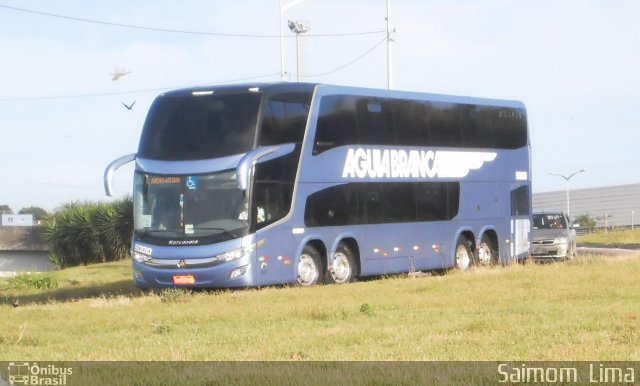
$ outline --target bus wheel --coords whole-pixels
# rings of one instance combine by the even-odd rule
[[[357,274],[356,258],[347,244],[341,242],[338,246],[334,255],[333,268],[328,276],[328,281],[331,282],[340,284],[352,282]]]
[[[461,271],[465,271],[471,267],[473,262],[473,256],[472,254],[469,240],[464,236],[460,235],[456,243],[455,254],[455,267]]]
[[[299,256],[297,270],[297,281],[300,286],[311,286],[320,282],[322,266],[320,255],[316,249],[310,245],[306,245],[303,250],[302,254]]]
[[[496,264],[497,260],[497,257],[491,241],[489,237],[485,233],[482,237],[480,244],[477,249],[477,257],[478,263],[482,266],[490,266]]]

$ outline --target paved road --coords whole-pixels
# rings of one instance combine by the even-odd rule
[[[580,254],[587,254],[610,255],[616,255],[614,256],[623,255],[640,254],[639,250],[632,249],[610,248],[605,248],[597,247],[599,248],[589,247],[578,247],[576,251]]]
[[[55,270],[55,266],[49,261],[47,251],[0,251],[0,277],[7,277],[15,275],[16,272],[43,272]]]

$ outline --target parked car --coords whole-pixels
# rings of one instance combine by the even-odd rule
[[[576,254],[576,233],[575,229],[579,227],[579,224],[572,224],[570,220],[566,214],[562,212],[544,212],[533,214],[533,221],[532,244],[531,255],[534,260],[559,260],[572,259]]]

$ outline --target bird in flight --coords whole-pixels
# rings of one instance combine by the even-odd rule
[[[131,110],[135,104],[136,102],[137,101],[133,101],[130,105],[128,105],[123,102],[121,102],[124,107],[128,109],[126,110]]]
[[[112,75],[112,81],[115,81],[132,72],[130,71],[128,71],[123,68],[121,69],[115,68],[114,72],[110,74]]]

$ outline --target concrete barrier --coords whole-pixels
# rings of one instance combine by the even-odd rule
[[[44,228],[40,226],[22,227],[0,226],[0,251],[47,251],[48,248],[44,240]]]
[[[9,277],[14,275],[19,272],[41,272],[54,270],[57,268],[49,261],[48,252],[48,248],[44,240],[44,230],[41,226],[25,227],[0,226],[0,277]]]

